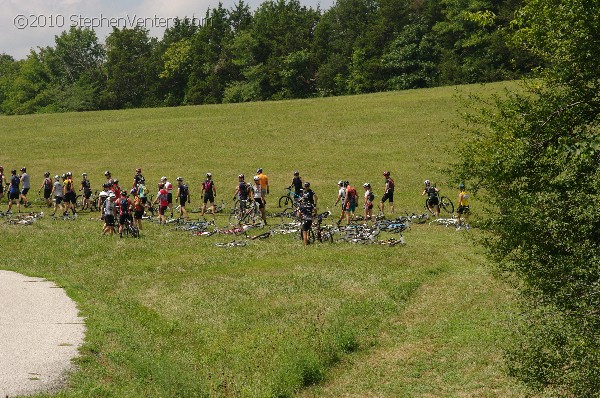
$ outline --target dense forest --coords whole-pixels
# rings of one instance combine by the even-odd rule
[[[73,28],[55,37],[55,46],[33,49],[24,60],[16,60],[8,54],[0,54],[0,114],[18,114],[254,101],[341,95],[511,79],[521,76],[538,63],[519,48],[510,45],[511,23],[522,0],[339,0],[325,11],[304,6],[297,0],[266,0],[255,11],[241,0],[229,10],[220,5],[207,11],[202,25],[187,18],[178,19],[165,31],[161,40],[150,36],[146,29],[115,29],[101,44],[93,30]]]

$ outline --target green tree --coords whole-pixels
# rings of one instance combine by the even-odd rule
[[[529,81],[521,93],[512,93],[488,106],[482,106],[470,119],[471,133],[462,154],[459,177],[468,181],[477,188],[483,202],[488,204],[486,228],[492,233],[485,239],[485,245],[502,270],[512,277],[522,294],[524,311],[515,335],[514,346],[508,353],[511,372],[548,396],[595,397],[600,389],[600,227],[600,211],[597,205],[600,194],[600,99],[600,61],[596,55],[600,53],[600,18],[598,1],[532,0],[521,10],[515,23],[518,28],[517,42],[544,60],[540,80]]]

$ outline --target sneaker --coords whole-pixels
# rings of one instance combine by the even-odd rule
[[[470,226],[467,224],[465,227],[466,230],[470,230]]]
[[[455,229],[458,231],[461,230],[461,226],[459,226]]]

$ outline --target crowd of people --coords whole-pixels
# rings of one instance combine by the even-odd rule
[[[131,187],[122,187],[118,179],[114,178],[109,170],[104,172],[105,179],[97,198],[92,198],[92,188],[86,173],[82,173],[78,191],[82,193],[82,210],[94,207],[100,210],[101,218],[104,222],[102,234],[114,234],[117,218],[121,237],[125,225],[130,222],[141,231],[142,217],[152,207],[156,206],[160,223],[165,225],[167,212],[174,216],[173,198],[178,203],[179,217],[189,219],[186,207],[191,201],[190,189],[181,176],[176,178],[176,188],[164,175],[157,185],[158,191],[153,201],[149,201],[149,192],[141,168],[136,168]],[[76,184],[70,171],[50,178],[50,172],[45,172],[38,194],[43,193],[46,206],[53,208],[52,216],[59,212],[65,215],[71,213],[77,215],[76,196]],[[335,206],[341,203],[341,211],[337,223],[338,227],[344,220],[349,225],[356,217],[357,210],[362,203],[362,218],[366,221],[372,220],[375,197],[371,184],[366,182],[362,185],[364,192],[361,199],[357,190],[348,180],[340,180],[337,184],[338,188]],[[233,200],[239,200],[241,211],[254,205],[260,213],[263,223],[267,224],[266,211],[266,195],[270,193],[269,179],[262,169],[258,167],[252,183],[246,183],[244,174],[238,175],[238,183],[235,188]],[[318,197],[311,187],[310,182],[302,180],[299,171],[295,171],[289,188],[301,220],[304,239],[306,244],[313,219],[316,214]],[[22,174],[18,175],[16,170],[12,170],[9,179],[4,176],[4,168],[0,165],[0,200],[5,194],[5,188],[8,196],[8,213],[16,205],[19,213],[22,205],[26,208],[32,205],[27,196],[31,187],[29,174],[24,166],[20,170]],[[200,195],[202,202],[201,217],[208,213],[214,215],[217,190],[211,174],[209,171],[201,185]],[[395,184],[389,171],[385,171],[383,193],[377,206],[380,214],[384,214],[386,201],[390,210],[394,214],[394,194]],[[464,184],[460,184],[457,214],[458,228],[468,228],[469,204],[469,195],[466,191]],[[432,185],[429,180],[425,180],[422,195],[427,195],[429,210],[439,217],[439,189]]]

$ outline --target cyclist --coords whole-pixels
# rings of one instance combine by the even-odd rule
[[[82,173],[82,177],[81,186],[79,190],[79,191],[83,191],[84,198],[83,202],[82,209],[83,210],[90,207],[90,198],[92,194],[91,186],[90,182],[87,178],[87,173]]]
[[[108,183],[110,187],[111,186],[113,185],[113,181],[112,179],[111,172],[107,170],[104,174],[106,178],[106,183]]]
[[[121,239],[124,226],[128,221],[132,223],[132,217],[131,213],[132,209],[132,204],[131,200],[127,196],[127,191],[121,191],[121,197],[119,201],[119,234]]]
[[[22,173],[20,180],[22,187],[20,194],[20,199],[24,204],[24,208],[28,208],[31,204],[27,198],[26,194],[27,195],[30,189],[30,177],[28,173],[26,172],[26,168],[22,167],[20,170]]]
[[[303,183],[301,178],[299,175],[299,171],[294,171],[294,176],[291,184],[289,188],[291,189],[293,187],[294,194],[294,198],[293,199],[295,204],[302,196],[302,189]]]
[[[338,195],[337,197],[334,205],[337,206],[337,204],[341,202],[342,203],[342,207],[340,217],[337,222],[338,227],[339,226],[341,222],[345,217],[345,209],[344,205],[345,201],[346,189],[344,185],[344,181],[340,180],[337,184],[338,188]]]
[[[145,179],[143,175],[141,174],[142,170],[141,168],[136,168],[136,173],[134,176],[133,184],[132,189],[134,188],[137,189],[140,184],[145,184]]]
[[[346,188],[345,201],[343,205],[345,209],[347,225],[351,224],[350,223],[350,218],[351,216],[353,221],[355,218],[355,212],[356,206],[358,202],[358,196],[356,188],[350,185],[349,181],[345,181],[344,184]]]
[[[55,216],[56,210],[60,207],[61,212],[64,212],[64,207],[63,202],[64,196],[63,189],[63,185],[61,181],[61,177],[59,175],[55,175],[54,179],[55,179],[51,193],[54,198],[55,205],[54,206],[54,210],[51,216]]]
[[[183,182],[183,177],[177,177],[176,181],[178,182],[177,195],[177,200],[179,201],[180,209],[180,218],[184,217],[186,219],[190,219],[185,208],[186,203],[190,203],[190,197],[188,185]]]
[[[171,211],[171,217],[173,217],[173,201],[172,194],[173,188],[172,183],[169,182],[166,176],[161,177],[161,182],[164,186],[164,188],[167,192],[167,195],[168,207]]]
[[[243,173],[238,176],[238,184],[236,188],[235,195],[233,199],[234,200],[238,197],[240,204],[240,211],[245,210],[249,195],[249,191],[250,187],[244,181],[245,177]]]
[[[117,199],[118,201],[121,195],[122,189],[119,184],[119,180],[115,178],[113,181],[112,188],[111,188],[113,192],[114,192]]]
[[[19,187],[20,183],[20,179],[18,175],[16,170],[11,170],[11,176],[8,191],[9,198],[8,203],[8,208],[7,212],[11,212],[12,205],[16,202],[18,211],[20,214],[20,200],[19,202],[20,192]]]
[[[457,216],[458,223],[457,230],[460,230],[463,225],[461,221],[461,215],[464,220],[464,226],[467,231],[470,227],[468,223],[468,220],[470,213],[469,201],[470,195],[466,192],[464,183],[460,183],[459,188],[460,194],[459,192],[458,205],[457,211],[458,217]]]
[[[166,225],[165,211],[166,211],[169,205],[168,198],[168,192],[165,188],[165,186],[163,183],[159,183],[158,186],[159,191],[152,205],[159,203],[159,224]]]
[[[72,173],[68,171],[65,175],[63,190],[64,194],[65,210],[63,214],[65,217],[70,209],[75,216],[76,212],[76,195],[74,189],[74,184],[72,178]]]
[[[255,183],[252,187],[253,198],[255,206],[257,206],[260,211],[262,220],[266,226],[267,224],[264,202],[264,195],[265,193],[261,185],[260,181],[260,177],[258,175],[253,178]]]
[[[431,186],[430,180],[425,180],[424,183],[425,187],[422,193],[422,196],[426,195],[428,196],[427,203],[428,210],[432,213],[438,218],[440,213],[439,204],[439,200],[438,195],[439,189]]]
[[[212,179],[212,175],[209,171],[206,175],[206,180],[202,183],[201,192],[201,198],[203,199],[203,203],[201,212],[201,216],[204,216],[206,210],[206,206],[208,202],[210,202],[211,210],[211,214],[214,216],[215,211],[214,202],[216,195],[216,188],[213,180]]]
[[[109,196],[110,192],[112,192],[108,183],[104,183],[102,191],[99,194],[98,201],[97,205],[100,210],[100,219],[104,221],[104,206],[105,202]]]
[[[382,213],[384,213],[384,204],[388,199],[390,205],[391,213],[394,213],[394,201],[393,197],[394,195],[394,188],[395,184],[393,179],[390,176],[390,171],[386,171],[382,174],[385,178],[385,186],[384,193],[379,204],[379,207]]]
[[[365,189],[364,200],[364,220],[367,221],[372,219],[372,215],[373,203],[375,197],[371,189],[371,184],[367,182],[363,184],[363,188]]]
[[[6,179],[4,174],[4,170],[3,166],[0,166],[0,201],[4,196],[4,187],[6,183]]]
[[[142,229],[142,219],[144,212],[144,205],[139,195],[139,191],[134,188],[130,192],[133,196],[133,225],[137,227],[140,232]]]
[[[104,235],[108,232],[112,236],[114,232],[114,228],[116,211],[115,200],[116,202],[116,196],[114,192],[110,191],[108,198],[104,203],[104,223],[102,235]]]
[[[264,195],[263,200],[265,208],[266,208],[266,197],[269,193],[269,185],[268,176],[263,173],[263,169],[262,168],[258,168],[256,172],[260,180],[260,184],[264,192]]]
[[[48,208],[52,207],[52,201],[51,199],[52,195],[52,191],[53,185],[52,180],[50,177],[50,172],[48,171],[44,173],[44,178],[43,182],[38,191],[38,195],[40,194],[43,189],[43,193],[44,192],[43,196],[45,200],[46,204]]]
[[[313,218],[316,212],[316,203],[318,199],[316,194],[310,188],[310,184],[308,181],[304,183],[304,189],[302,198],[299,202],[299,206],[298,215],[302,222],[301,229],[304,246],[307,246],[309,243],[309,236],[312,225]]]

